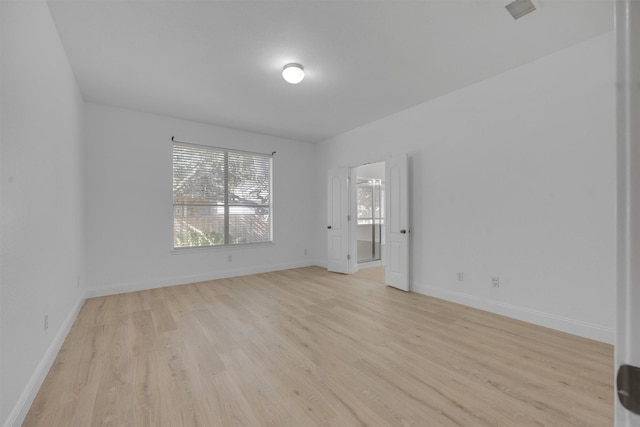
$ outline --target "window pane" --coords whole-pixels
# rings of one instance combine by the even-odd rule
[[[204,149],[196,147],[180,145],[175,145],[173,156],[173,182],[174,204],[224,204],[224,152]]]
[[[243,153],[236,153],[230,152],[228,160],[229,196],[229,200],[230,204],[249,206],[258,205],[270,205],[271,169],[271,158]]]
[[[229,234],[229,243],[232,244],[267,242],[271,241],[271,226],[270,209],[265,206],[257,208],[235,207],[230,207]]]
[[[224,206],[193,206],[184,205],[180,206],[174,206],[174,247],[194,247],[220,245],[224,245]]]
[[[372,197],[372,190],[371,186],[366,183],[362,184],[358,182],[357,193],[357,212],[358,224],[371,224],[373,212],[372,211],[373,198]]]
[[[357,183],[357,220],[359,225],[376,224],[384,224],[384,186],[381,180],[375,179],[361,181]]]

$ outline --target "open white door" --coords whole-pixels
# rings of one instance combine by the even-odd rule
[[[357,173],[357,168],[351,168],[349,171],[350,176],[348,188],[349,195],[349,210],[348,217],[349,219],[353,218],[353,221],[349,220],[348,223],[350,234],[349,240],[350,244],[349,249],[350,247],[349,253],[353,252],[353,256],[350,256],[349,265],[349,274],[354,274],[359,271],[358,262],[358,212]]]
[[[347,274],[350,274],[349,267],[350,263],[349,246],[349,168],[337,168],[339,169],[329,170],[327,187],[328,189],[328,227],[328,263],[327,267],[329,271]]]
[[[408,183],[408,160],[406,154],[389,156],[386,161],[386,170],[385,174],[386,184],[386,205],[385,220],[386,260],[385,264],[386,284],[405,291],[409,291],[409,240]]]
[[[633,427],[640,426],[640,308],[638,304],[640,300],[640,123],[637,119],[640,115],[640,0],[620,0],[615,2],[616,9],[617,61],[617,91],[618,154],[617,165],[618,172],[617,191],[617,318],[615,352],[616,376],[615,427]]]

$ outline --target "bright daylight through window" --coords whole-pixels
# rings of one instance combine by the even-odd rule
[[[234,151],[204,146],[175,143],[173,147],[173,195],[174,217],[174,248],[186,248],[272,242],[272,157],[264,154]]]

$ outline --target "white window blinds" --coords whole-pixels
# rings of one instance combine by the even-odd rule
[[[174,217],[174,248],[182,248],[255,243],[272,241],[272,157],[264,154],[241,152],[210,147],[178,143],[173,144],[173,195]]]

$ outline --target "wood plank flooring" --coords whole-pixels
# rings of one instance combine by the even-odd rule
[[[611,426],[613,422],[613,346],[584,339],[417,294],[395,290],[368,277],[336,275],[316,267],[311,267],[117,295],[87,300],[24,421],[24,426],[271,426],[276,427],[349,426],[511,426]]]

